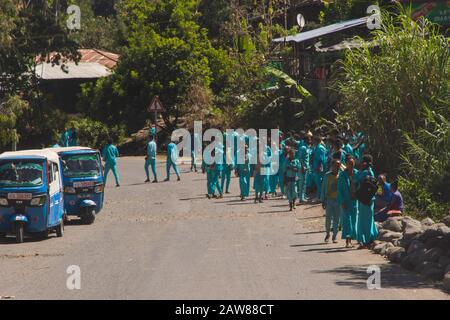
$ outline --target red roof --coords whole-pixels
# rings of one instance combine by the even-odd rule
[[[120,55],[95,49],[79,49],[81,50],[77,50],[81,53],[81,58],[80,62],[95,62],[101,64],[110,69],[112,69],[117,65]]]

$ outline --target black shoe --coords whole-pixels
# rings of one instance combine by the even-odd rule
[[[145,184],[146,183],[150,182],[150,179],[146,179],[148,180],[145,180]]]
[[[171,179],[167,178],[163,181],[166,182],[171,181],[169,180]]]
[[[179,178],[178,176],[177,181],[181,181],[180,176]]]
[[[324,241],[325,243],[329,243],[330,239],[330,234],[327,234]]]
[[[151,182],[153,183],[158,183],[158,180],[156,179]]]

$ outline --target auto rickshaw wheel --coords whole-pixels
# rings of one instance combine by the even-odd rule
[[[62,219],[60,224],[56,227],[56,233],[57,237],[63,237],[64,233],[64,220]]]
[[[81,217],[81,219],[83,223],[83,224],[90,225],[94,223],[96,217],[94,209],[87,208],[85,214],[84,213]]]
[[[23,243],[24,241],[24,224],[19,222],[15,224],[15,231],[16,239],[16,243]]]

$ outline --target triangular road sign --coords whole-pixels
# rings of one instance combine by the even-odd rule
[[[160,112],[164,112],[165,110],[158,96],[155,96],[152,100],[152,101],[149,106],[147,110],[149,111],[147,112],[153,112],[157,111]]]

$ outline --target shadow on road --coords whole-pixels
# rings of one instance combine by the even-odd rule
[[[317,234],[321,234],[325,232],[326,231],[311,231],[311,232],[295,233],[293,234],[296,235],[306,235]]]
[[[404,269],[397,265],[393,264],[387,264],[385,265],[379,266],[381,270],[381,288],[419,289],[430,288],[436,288],[444,290],[437,285],[431,282],[427,282],[417,275]],[[344,286],[367,290],[367,280],[370,275],[367,271],[371,265],[362,265],[360,266],[347,266],[326,270],[314,270],[313,273],[330,273],[336,275],[336,284],[340,286]]]
[[[322,242],[321,243],[317,243],[303,244],[294,245],[290,245],[290,247],[302,247],[317,246],[329,245],[329,244]]]

